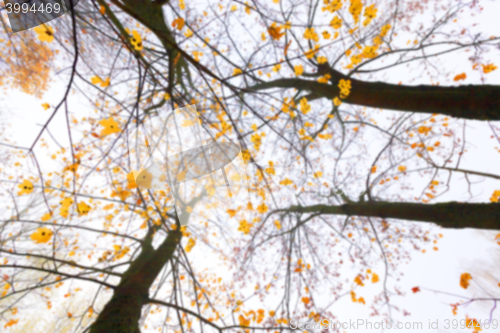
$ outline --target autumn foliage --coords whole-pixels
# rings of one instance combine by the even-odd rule
[[[426,1],[408,1],[396,8],[391,2],[355,0],[223,2],[196,4],[185,1],[91,1],[80,1],[74,12],[18,35],[4,30],[0,40],[2,85],[6,93],[14,89],[37,98],[38,112],[47,116],[29,146],[22,146],[0,134],[0,192],[3,206],[0,237],[0,322],[5,332],[160,332],[287,330],[290,318],[318,321],[336,316],[332,303],[352,306],[363,314],[398,320],[408,312],[393,303],[400,297],[419,297],[434,290],[421,285],[401,291],[398,284],[403,266],[415,255],[431,256],[439,251],[443,228],[498,230],[500,191],[498,172],[470,169],[461,164],[471,146],[466,131],[472,119],[499,142],[498,85],[483,84],[498,74],[494,53],[499,37],[469,34],[452,28],[460,18],[481,11],[480,6],[451,3],[441,7]],[[199,221],[181,227],[170,188],[151,190],[152,174],[137,167],[142,153],[129,134],[159,114],[169,115],[188,104],[196,107],[205,140],[237,143],[247,168],[248,197],[227,209],[195,192],[184,213],[191,214],[196,205],[203,207]],[[468,293],[480,282],[476,274],[464,272],[449,285]],[[498,185],[483,197],[471,190],[467,200],[455,190],[480,186],[476,179]],[[420,29],[414,24],[430,13],[443,15],[441,21],[424,20]],[[447,65],[449,53],[461,59],[459,68]],[[195,123],[186,120],[175,127],[182,132]],[[436,74],[424,74],[433,64],[440,64]],[[452,303],[453,315],[465,307]],[[39,322],[29,314],[37,312],[45,319]],[[211,184],[203,189],[210,194],[218,184]],[[65,89],[50,89],[54,81]],[[487,153],[499,155],[499,148]]]

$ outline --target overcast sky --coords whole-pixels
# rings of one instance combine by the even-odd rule
[[[470,332],[470,329],[445,329],[445,319],[463,319],[466,315],[483,321],[489,318],[494,305],[490,302],[476,302],[467,307],[459,307],[457,316],[453,316],[451,309],[447,304],[457,302],[461,299],[427,291],[426,288],[469,297],[489,297],[488,294],[498,297],[500,289],[500,267],[497,262],[500,255],[500,247],[495,240],[496,232],[466,230],[442,230],[443,237],[438,244],[438,251],[434,251],[429,243],[426,253],[413,253],[412,258],[408,265],[399,267],[404,274],[400,281],[393,281],[407,297],[394,297],[394,303],[409,311],[411,315],[405,317],[394,311],[395,318],[405,322],[422,322],[424,330],[389,330],[395,332]],[[9,126],[5,135],[21,146],[30,146],[40,129],[53,110],[45,111],[40,104],[47,103],[54,107],[64,94],[65,82],[57,79],[41,100],[13,89],[1,97],[3,102],[1,113]],[[500,146],[491,136],[491,131],[486,122],[468,121],[467,133],[468,151],[463,157],[462,168],[479,171],[500,174],[500,154],[493,149]],[[375,322],[381,320],[369,317],[367,308],[352,302],[348,296],[333,306],[331,311],[336,313],[339,321],[344,322],[351,320],[363,319]],[[500,12],[500,1],[482,1],[485,9],[480,17],[470,18],[471,22],[479,22],[480,30],[493,35],[499,33],[498,16]],[[475,202],[488,202],[493,190],[500,190],[500,182],[471,176],[472,181],[482,181],[472,187]],[[466,72],[468,79],[461,84],[479,83],[478,73],[474,72],[468,62],[464,65],[462,58],[451,56],[446,63],[448,69],[457,73]],[[462,175],[455,173],[452,190],[438,201],[459,200],[469,200],[467,188]],[[68,145],[64,112],[59,112],[49,128],[58,141],[64,146]],[[80,116],[89,110],[86,103],[78,103],[79,96],[72,96],[71,112]],[[466,290],[459,287],[460,274],[468,271],[472,276],[471,287]],[[407,81],[404,71],[395,70],[390,72],[391,82]],[[486,76],[488,84],[500,84],[500,69]],[[344,332],[378,332],[381,330],[353,329],[345,329]],[[439,319],[439,329],[428,329],[429,320],[433,322]],[[362,291],[368,300],[371,292],[369,285]],[[493,312],[493,318],[500,321],[500,308]],[[500,60],[494,59],[495,53],[490,53],[491,60],[500,66]],[[421,292],[414,294],[410,289],[419,285]],[[44,162],[51,163],[49,158],[40,156]],[[194,248],[193,257],[200,256]],[[373,270],[383,272],[382,266]],[[496,332],[491,329],[484,332]],[[500,127],[500,122],[495,123]]]

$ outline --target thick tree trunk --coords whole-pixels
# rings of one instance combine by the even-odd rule
[[[112,297],[91,327],[89,333],[141,333],[138,324],[141,314],[142,306],[147,304],[149,296],[149,290],[154,281],[167,262],[171,259],[176,247],[180,242],[183,233],[178,230],[174,230],[169,232],[168,236],[158,249],[154,250],[152,246],[148,243],[143,245],[142,251],[125,273],[120,283],[115,289]]]
[[[331,84],[325,84],[315,81],[296,78],[276,80],[257,84],[244,90],[248,92],[276,88],[293,88],[311,92],[310,99],[325,97],[331,99],[339,95],[338,83],[340,79],[350,79],[352,88],[350,94],[343,102],[358,105],[391,110],[427,113],[437,113],[459,118],[482,120],[500,120],[500,86],[492,85],[469,85],[450,87],[424,85],[410,86],[390,84],[379,82],[368,82],[350,78],[335,70],[320,67],[320,73],[329,73],[331,76],[330,80]]]
[[[346,215],[372,217],[389,218],[427,222],[432,222],[446,228],[470,228],[500,230],[500,203],[485,204],[479,203],[466,203],[452,202],[432,204],[428,204],[396,202],[366,202],[354,203],[356,202],[337,206],[320,205],[306,206],[295,206],[282,210],[288,212],[315,213],[339,215]]]

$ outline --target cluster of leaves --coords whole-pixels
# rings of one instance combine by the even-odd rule
[[[382,2],[368,4],[360,0],[324,0],[321,12],[308,2],[286,1],[208,4],[202,10],[189,3],[122,1],[110,5],[101,0],[82,4],[76,15],[62,18],[57,31],[46,24],[36,28],[27,40],[38,55],[31,55],[19,44],[25,57],[7,64],[23,91],[36,95],[46,90],[53,53],[63,49],[67,60],[68,92],[77,87],[88,100],[89,111],[71,114],[72,101],[67,94],[53,112],[66,113],[69,141],[65,148],[50,147],[49,121],[19,164],[23,169],[9,168],[4,191],[10,200],[1,235],[2,272],[7,272],[3,298],[12,305],[26,295],[56,304],[58,295],[49,299],[32,291],[63,287],[64,281],[73,280],[94,294],[78,312],[68,310],[64,317],[79,330],[91,324],[83,318],[95,319],[94,332],[107,331],[98,327],[112,311],[102,311],[128,292],[150,291],[150,299],[141,299],[144,315],[137,319],[143,329],[190,330],[194,321],[216,330],[230,326],[283,329],[292,315],[316,321],[333,316],[330,309],[320,306],[323,297],[337,301],[349,294],[356,305],[370,307],[376,314],[392,312],[391,296],[400,292],[389,281],[414,250],[425,253],[428,244],[436,251],[440,235],[430,226],[397,220],[416,220],[410,211],[398,216],[375,213],[369,207],[381,202],[396,208],[399,203],[427,204],[449,191],[451,173],[496,177],[447,165],[465,153],[463,123],[446,114],[380,113],[377,106],[369,109],[355,106],[383,94],[380,90],[361,101],[358,97],[370,92],[369,83],[354,75],[377,72],[411,61],[403,57],[389,65],[370,67],[394,53],[405,54],[433,46],[423,42],[459,13],[460,5],[444,15],[442,23],[427,26],[426,36],[409,48],[394,37],[410,28],[394,31],[403,13]],[[242,159],[248,163],[249,200],[227,210],[215,201],[199,202],[207,212],[200,221],[181,228],[177,223],[171,192],[139,189],[137,185],[151,186],[152,174],[138,172],[133,163],[133,144],[127,141],[128,130],[164,109],[170,110],[195,103],[206,136],[219,141],[235,141],[241,146]],[[454,34],[467,47],[489,46],[493,39],[468,41],[465,36]],[[45,164],[36,158],[44,150],[57,166],[41,171]],[[484,75],[494,72],[496,65],[477,59]],[[358,290],[369,283],[378,293],[371,298]],[[472,275],[462,274],[459,285],[466,289]],[[98,302],[113,289],[113,298],[107,305]],[[11,318],[5,328],[19,325],[18,318]],[[467,80],[465,72],[454,77],[453,82]],[[500,199],[496,190],[489,200],[496,204]],[[188,121],[178,125],[182,130],[195,124]],[[428,56],[411,58],[412,62],[427,61]],[[143,281],[130,289],[127,281]],[[213,273],[206,266],[225,267]],[[351,284],[342,283],[339,276],[347,276]],[[34,257],[44,261],[40,265],[28,260]],[[149,271],[158,273],[151,279],[145,278]],[[99,290],[90,289],[85,283],[97,285]],[[350,207],[367,209],[350,212]],[[75,297],[68,286],[68,298]],[[352,262],[355,272],[345,265]]]

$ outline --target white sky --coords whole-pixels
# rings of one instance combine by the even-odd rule
[[[468,329],[445,329],[445,319],[463,319],[466,315],[483,321],[488,318],[493,304],[489,302],[476,302],[467,307],[459,307],[458,315],[454,317],[448,304],[458,302],[460,298],[446,297],[423,289],[426,288],[466,296],[488,297],[487,291],[498,297],[500,289],[500,268],[498,264],[500,249],[494,238],[498,232],[467,229],[463,230],[442,230],[443,237],[437,245],[440,250],[432,251],[432,244],[428,245],[426,253],[413,253],[410,263],[399,268],[405,275],[396,283],[407,296],[394,298],[394,303],[409,311],[412,315],[403,317],[395,312],[395,318],[405,322],[423,322],[424,330],[389,330],[395,332],[472,332]],[[65,90],[65,82],[55,81],[41,100],[12,89],[2,98],[3,103],[1,114],[11,125],[5,134],[21,146],[30,146],[40,129],[39,124],[43,124],[50,115],[53,109],[46,111],[42,108],[41,103],[49,103],[52,107],[59,102]],[[463,157],[461,168],[499,174],[500,154],[493,149],[499,144],[490,138],[491,132],[486,123],[477,121],[468,121],[467,140],[470,147],[468,151]],[[333,306],[331,310],[336,314],[340,322],[359,319],[376,321],[367,315],[367,307],[352,302],[348,296]],[[500,13],[500,1],[482,3],[485,9],[480,17],[470,18],[471,22],[479,22],[479,30],[493,34],[498,34],[498,13]],[[474,202],[488,202],[493,191],[500,189],[500,182],[487,179],[473,187]],[[467,72],[467,79],[460,84],[479,83],[478,72],[472,71],[468,62],[464,65],[460,58],[452,56],[446,64],[447,68],[456,68],[456,74]],[[457,200],[468,200],[467,188],[461,174],[455,174],[452,190],[438,201]],[[64,114],[62,109],[48,128],[55,135],[63,146],[68,146]],[[462,272],[469,272],[472,276],[471,287],[466,290],[459,287],[459,277]],[[487,84],[500,84],[500,69],[487,75]],[[392,71],[390,77],[392,82],[407,81],[404,71]],[[358,296],[364,295],[369,304],[371,289],[367,286],[357,291]],[[439,319],[439,329],[428,329],[428,322]],[[70,103],[72,113],[79,114],[79,105],[75,100]],[[377,332],[381,330],[368,330],[363,328],[358,330],[346,329],[345,332]],[[411,293],[411,287],[419,286],[423,291],[415,294]],[[500,309],[496,309],[492,317],[500,321]],[[491,61],[495,61],[495,54],[490,53]],[[373,270],[382,273],[382,267]],[[83,111],[87,106],[79,104]],[[461,23],[467,27],[472,23]],[[493,332],[497,330],[491,329],[484,332]],[[196,257],[196,247],[192,255]],[[382,281],[384,274],[379,274]]]

